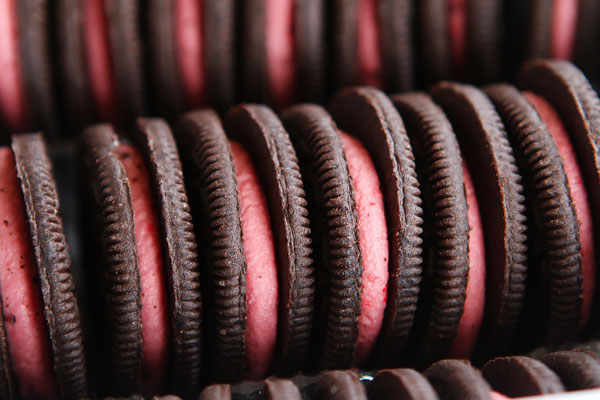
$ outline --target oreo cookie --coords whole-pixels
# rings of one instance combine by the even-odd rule
[[[358,400],[367,400],[367,395],[365,387],[360,380],[356,371],[350,370],[334,370],[323,373],[323,374],[313,390],[311,398],[317,400],[343,400],[347,399]]]
[[[245,100],[264,102],[280,108],[299,100],[321,101],[323,96],[325,87],[325,4],[323,0],[300,2],[289,0],[253,0],[245,2],[242,10],[241,47],[242,61],[242,91]]]
[[[87,124],[96,121],[108,121],[121,124],[129,123],[135,117],[146,113],[146,98],[140,26],[140,5],[137,0],[118,1],[114,0],[95,0],[82,2],[75,0],[58,0],[55,5],[55,19],[58,80],[62,91],[64,119],[68,129],[77,132]]]
[[[438,397],[434,389],[427,379],[420,373],[412,369],[390,369],[378,371],[373,380],[368,386],[368,392],[369,398],[386,400],[387,399],[395,399],[400,398],[410,400],[437,400]]]
[[[221,110],[233,104],[236,86],[235,75],[236,64],[235,49],[235,26],[236,2],[229,0],[182,1],[174,0],[152,0],[147,5],[145,18],[148,38],[154,106],[157,112],[166,117],[173,118],[184,111],[210,104]]]
[[[59,210],[58,196],[45,143],[40,134],[13,135],[11,147],[0,148],[0,198],[2,202],[0,236],[3,245],[0,251],[0,290],[3,318],[0,324],[0,389],[3,397],[56,397],[74,399],[88,395],[86,363],[83,346],[83,337],[78,302],[76,298],[69,251],[66,242]]]
[[[468,361],[452,359],[446,359],[435,363],[425,370],[423,374],[429,381],[441,399],[491,399],[490,387],[479,370],[471,366]]]
[[[139,119],[132,135],[135,145],[119,138],[110,125],[94,125],[83,131],[81,152],[85,193],[87,197],[87,222],[90,236],[100,240],[88,242],[88,260],[91,266],[92,289],[100,322],[96,348],[102,348],[105,376],[99,377],[112,394],[123,395],[146,392],[159,393],[167,389],[185,395],[199,390],[201,352],[201,313],[199,267],[194,233],[177,150],[169,128],[161,119]]]
[[[50,32],[48,27],[50,11],[50,3],[44,0],[25,0],[23,1],[8,1],[2,4],[2,32],[0,36],[2,43],[3,74],[0,83],[0,123],[4,131],[13,132],[20,132],[29,129],[43,129],[52,136],[58,135],[58,124],[56,113],[50,54]]]
[[[397,1],[392,0],[374,1],[353,0],[349,1],[336,0],[330,4],[331,31],[332,76],[335,88],[340,88],[352,85],[370,85],[390,91],[398,91],[409,90],[415,86],[415,69],[413,31],[414,4],[410,1],[404,0]]]
[[[527,270],[526,217],[521,177],[503,124],[492,103],[483,92],[471,86],[462,84],[443,82],[431,88],[431,95],[447,115],[457,136],[460,148],[472,177],[477,200],[480,205],[481,221],[484,233],[486,282],[485,287],[485,305],[484,316],[479,337],[479,347],[484,354],[505,351],[513,336],[521,313],[525,291],[525,281]]]
[[[232,398],[231,388],[229,384],[213,384],[205,387],[202,391],[199,396],[199,400],[231,400]]]
[[[527,308],[523,320],[532,322],[524,324],[522,336],[529,336],[531,341],[541,341],[547,344],[556,344],[576,338],[580,326],[589,316],[593,291],[584,292],[585,270],[590,268],[594,251],[590,248],[592,236],[588,201],[577,194],[581,191],[574,185],[581,180],[580,173],[573,164],[572,150],[561,134],[548,111],[541,109],[543,101],[530,93],[521,94],[515,87],[505,84],[488,87],[486,91],[494,103],[503,120],[511,141],[519,168],[523,175],[530,211],[529,238],[530,252]],[[583,300],[584,293],[588,295],[587,300]]]
[[[262,398],[268,400],[302,400],[302,397],[300,391],[294,382],[286,379],[268,378],[265,382],[264,386],[262,390]]]
[[[559,377],[567,390],[578,390],[596,388],[600,387],[600,361],[593,353],[581,350],[576,351],[560,351],[547,354],[541,357],[540,360],[556,373]]]
[[[396,365],[406,345],[413,322],[419,291],[422,257],[421,237],[422,213],[420,194],[412,151],[402,120],[389,99],[381,92],[372,88],[353,88],[340,91],[331,101],[329,110],[338,128],[363,145],[373,164],[378,178],[383,201],[388,245],[387,263],[388,267],[387,302],[379,331],[370,358],[366,362],[377,366]],[[340,337],[327,334],[324,341],[340,342]],[[364,184],[358,183],[354,188],[355,192]],[[343,290],[348,285],[340,285],[337,290]],[[360,165],[357,170],[362,173]]]
[[[485,365],[482,370],[483,375],[495,391],[499,392],[510,397],[515,397],[530,396],[563,392],[565,389],[557,375],[549,368],[540,361],[524,356],[513,356],[511,357],[499,357],[489,361]]]
[[[265,106],[244,105],[231,108],[225,118],[224,129],[216,113],[208,110],[194,112],[184,115],[179,122],[177,133],[185,165],[188,186],[193,199],[192,206],[197,227],[210,227],[205,234],[199,233],[206,258],[207,321],[212,379],[218,381],[235,381],[243,378],[262,379],[272,370],[282,375],[291,375],[298,371],[306,356],[313,315],[314,287],[314,268],[311,252],[305,196],[295,153],[287,134],[275,114]]]

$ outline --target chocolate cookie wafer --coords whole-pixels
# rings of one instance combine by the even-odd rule
[[[325,372],[316,385],[312,393],[312,398],[316,400],[342,400],[346,399],[359,400],[366,400],[367,396],[365,387],[360,380],[356,371],[350,370],[336,370]]]
[[[389,277],[387,292],[387,303],[380,331],[371,358],[374,364],[380,366],[397,363],[400,353],[404,350],[412,325],[417,302],[421,277],[422,248],[421,235],[422,214],[420,194],[411,147],[401,119],[390,100],[380,91],[370,88],[354,88],[340,91],[332,100],[329,109],[339,129],[359,140],[366,149],[373,163],[380,181],[384,203],[389,251],[388,265]],[[326,336],[325,340],[338,341],[339,338]]]
[[[484,317],[479,340],[496,348],[504,348],[514,332],[523,303],[527,262],[525,202],[521,180],[515,159],[503,124],[492,103],[483,92],[469,85],[443,82],[434,86],[431,91],[432,97],[441,107],[447,115],[457,136],[461,151],[472,176],[477,200],[480,205],[481,220],[484,232],[486,276]],[[486,350],[494,350],[488,346]]]
[[[186,395],[198,390],[200,379],[201,312],[199,271],[195,238],[177,150],[168,126],[162,120],[140,119],[132,136],[135,146],[118,138],[110,125],[95,125],[85,130],[82,139],[82,160],[89,198],[88,213],[91,219],[93,231],[101,240],[92,249],[95,256],[99,287],[101,320],[105,331],[101,341],[106,348],[108,374],[106,384],[110,383],[112,393],[124,395],[145,392],[161,392],[166,389]]]
[[[490,387],[479,370],[471,366],[468,361],[452,359],[445,359],[435,363],[425,370],[423,374],[429,381],[441,399],[490,399]]]
[[[593,353],[582,350],[577,350],[573,351],[560,351],[547,354],[541,357],[540,360],[558,375],[567,390],[580,390],[600,387],[600,361]]]
[[[415,370],[411,369],[390,369],[378,371],[373,380],[368,386],[368,392],[369,398],[386,400],[387,399],[395,399],[400,398],[410,400],[408,399],[436,400],[438,397],[434,389],[427,379],[421,374]]]
[[[265,382],[264,386],[262,390],[262,398],[266,400],[301,400],[302,398],[300,391],[294,382],[286,379],[268,378]]]

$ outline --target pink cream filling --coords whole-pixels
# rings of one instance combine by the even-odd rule
[[[278,295],[278,283],[275,247],[266,198],[250,156],[238,142],[230,141],[230,145],[236,173],[241,210],[241,218],[244,252],[247,264],[246,279],[247,313],[246,338],[246,353],[247,379],[263,379],[268,373],[275,347],[277,331]]]
[[[486,273],[484,237],[482,223],[475,191],[470,171],[463,159],[462,163],[468,209],[468,218],[470,230],[469,235],[469,269],[464,312],[459,322],[458,330],[450,351],[450,357],[469,359],[476,344],[483,318],[485,303],[485,283]]]
[[[579,0],[553,0],[552,24],[551,37],[551,57],[557,59],[563,59],[568,60],[572,59],[577,24]]]
[[[53,370],[50,342],[43,312],[43,304],[38,274],[25,212],[23,197],[16,172],[14,156],[10,148],[5,147],[0,149],[0,291],[2,298],[2,308],[12,368],[19,382],[19,394],[25,398],[35,397],[50,398],[57,396],[57,388]]]
[[[206,82],[205,80],[204,59],[203,42],[204,38],[203,25],[203,0],[175,0],[175,32],[177,52],[176,56],[179,63],[183,89],[187,104],[191,108],[195,108],[203,106],[206,102],[205,91]]]
[[[294,0],[265,0],[266,24],[265,29],[267,68],[272,87],[275,103],[279,106],[284,106],[293,102],[294,98],[296,72],[295,63],[294,16]]]
[[[383,196],[380,186],[379,178],[373,163],[367,151],[357,139],[343,132],[340,132],[349,171],[352,178],[359,224],[359,242],[363,264],[361,292],[361,308],[355,354],[356,364],[360,365],[368,358],[380,332],[383,320],[387,297],[387,287],[389,275],[388,259],[389,255],[387,228]]]
[[[559,115],[545,99],[531,92],[524,92],[525,96],[535,108],[547,127],[560,153],[570,189],[571,197],[579,223],[579,236],[581,244],[582,264],[582,269],[584,281],[582,311],[580,325],[583,326],[589,320],[595,288],[595,256],[591,210],[581,170],[577,161],[576,155],[568,133]]]
[[[490,400],[508,400],[511,398],[501,393],[494,391],[490,391]]]
[[[466,25],[467,23],[467,7],[466,0],[448,0],[449,10],[448,32],[450,40],[452,63],[455,72],[455,76],[462,77],[465,72],[466,49],[467,37]]]
[[[90,85],[93,99],[99,116],[101,120],[115,122],[117,117],[116,98],[116,92],[110,47],[107,18],[104,7],[104,0],[85,0],[84,12],[85,42],[87,50],[86,57]]]
[[[383,86],[382,73],[383,75],[381,60],[381,48],[379,40],[379,27],[377,15],[377,0],[358,0],[357,33],[357,44],[358,62],[360,74],[361,84],[369,85],[380,88]]]
[[[132,146],[128,144],[120,144],[117,149],[118,158],[121,162],[130,185],[131,197],[133,207],[136,241],[138,253],[138,260],[142,292],[141,298],[142,308],[141,316],[142,324],[142,355],[144,371],[144,387],[156,393],[161,391],[165,382],[167,364],[169,349],[168,316],[166,286],[158,217],[155,208],[149,176],[140,153]]]
[[[22,79],[19,54],[18,32],[18,28],[16,9],[16,0],[5,0],[0,2],[0,68],[2,72],[0,75],[0,112],[9,129],[14,132],[21,131],[25,129],[27,117],[25,93]]]

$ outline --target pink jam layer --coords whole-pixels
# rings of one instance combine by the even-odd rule
[[[110,47],[108,24],[104,6],[104,0],[85,0],[84,11],[85,28],[86,58],[90,84],[93,100],[100,119],[103,121],[116,121],[117,112],[116,103],[116,92]]]
[[[49,336],[43,313],[43,304],[39,279],[24,207],[24,201],[16,171],[14,156],[10,148],[0,148],[0,291],[2,298],[2,308],[12,368],[19,382],[19,394],[24,398],[48,398],[57,397],[57,388],[54,376]]]
[[[277,331],[278,295],[278,281],[274,239],[272,231],[266,198],[250,156],[238,142],[230,141],[230,145],[236,173],[241,210],[241,217],[244,252],[247,264],[246,279],[247,312],[246,339],[246,364],[247,368],[246,379],[262,379],[267,376],[275,348]]]
[[[355,138],[343,132],[340,132],[348,167],[353,183],[359,226],[359,243],[362,257],[363,267],[361,291],[361,308],[355,354],[356,365],[360,365],[368,358],[380,332],[383,320],[387,297],[387,287],[389,275],[388,259],[389,255],[387,228],[383,196],[378,175],[369,154],[362,144]]]
[[[454,69],[454,75],[461,78],[465,72],[466,49],[467,37],[467,5],[466,0],[448,0],[449,10],[448,32],[449,34],[452,60],[452,64]]]
[[[572,59],[577,23],[579,0],[553,0],[552,24],[551,37],[551,57],[557,59],[564,59],[568,60]]]
[[[22,79],[19,52],[18,33],[19,28],[17,23],[16,0],[5,0],[0,2],[0,69],[2,72],[0,75],[0,111],[3,119],[11,132],[16,132],[24,130],[26,125],[27,117],[25,93]]]
[[[583,326],[589,320],[595,288],[595,255],[593,233],[593,225],[591,213],[591,209],[583,179],[582,173],[576,157],[575,150],[570,140],[569,135],[560,117],[553,107],[543,98],[531,92],[524,92],[525,96],[535,108],[547,127],[557,147],[563,163],[570,189],[571,197],[579,223],[579,238],[581,243],[582,269],[584,281],[582,311],[580,325]]]
[[[460,320],[457,333],[450,352],[450,357],[469,359],[476,344],[483,318],[485,303],[485,287],[486,269],[484,236],[479,207],[471,175],[464,160],[462,164],[468,210],[468,218],[470,230],[469,235],[469,269],[464,312]]]
[[[188,108],[196,108],[205,105],[205,87],[206,83],[205,79],[204,58],[203,43],[204,39],[203,24],[203,0],[175,0],[175,22],[176,51],[180,68],[181,77],[184,94],[187,101]]]
[[[138,260],[142,292],[141,298],[142,308],[141,318],[142,322],[142,352],[144,372],[144,387],[148,389],[155,388],[155,393],[160,392],[163,387],[169,353],[169,341],[166,285],[160,229],[148,173],[143,159],[137,149],[128,144],[120,144],[117,149],[117,153],[129,182],[133,208]]]
[[[287,105],[293,102],[294,98],[296,71],[295,56],[294,11],[294,0],[265,0],[266,24],[265,29],[267,68],[276,105],[280,107]]]
[[[379,26],[377,14],[377,4],[378,0],[358,0],[357,35],[357,46],[358,62],[360,74],[360,83],[380,88],[383,86],[382,73],[381,48],[379,38]]]

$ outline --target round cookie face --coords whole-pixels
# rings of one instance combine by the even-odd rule
[[[500,0],[486,0],[482,1],[467,1],[466,38],[467,43],[466,70],[468,73],[469,80],[476,83],[493,82],[498,80],[502,67],[502,38],[503,2]]]
[[[452,66],[450,42],[448,32],[449,11],[448,0],[420,0],[417,6],[417,28],[419,32],[419,55],[421,75],[419,78],[426,84],[430,84],[442,80],[452,78]]]
[[[389,244],[389,277],[387,295],[387,303],[382,327],[372,357],[374,364],[381,366],[396,362],[399,355],[404,349],[412,324],[418,296],[421,276],[421,203],[413,156],[408,138],[401,119],[390,100],[378,90],[369,88],[342,89],[334,98],[330,104],[329,110],[338,127],[343,131],[357,138],[367,149],[378,173],[383,192]]]
[[[411,369],[391,369],[387,370],[380,370],[368,387],[368,394],[370,398],[375,398],[385,400],[390,400],[400,398],[414,400],[420,399],[423,400],[437,400],[438,396],[428,380],[421,374],[415,370]]]
[[[423,374],[429,381],[440,397],[446,399],[462,399],[469,398],[486,399],[490,398],[490,386],[482,376],[479,370],[471,366],[468,361],[451,359],[446,359],[435,363],[425,370]]]
[[[302,398],[301,394],[298,388],[294,382],[290,380],[273,378],[267,378],[265,382],[264,388],[262,389],[263,393],[263,398],[266,400],[301,400]]]
[[[590,352],[580,350],[578,351],[560,351],[547,354],[541,357],[540,360],[556,373],[560,378],[566,390],[580,390],[600,387],[600,360]]]
[[[319,400],[341,400],[345,399],[360,400],[366,400],[367,398],[366,390],[355,371],[350,370],[342,371],[337,370],[326,372],[323,374],[312,393],[314,399]]]
[[[469,85],[442,82],[432,88],[431,93],[433,98],[441,107],[447,115],[456,133],[461,150],[472,175],[482,218],[486,253],[486,293],[484,318],[480,341],[502,347],[512,336],[518,319],[523,300],[525,292],[524,282],[527,265],[527,254],[524,198],[520,175],[503,125],[493,105],[483,92]]]

